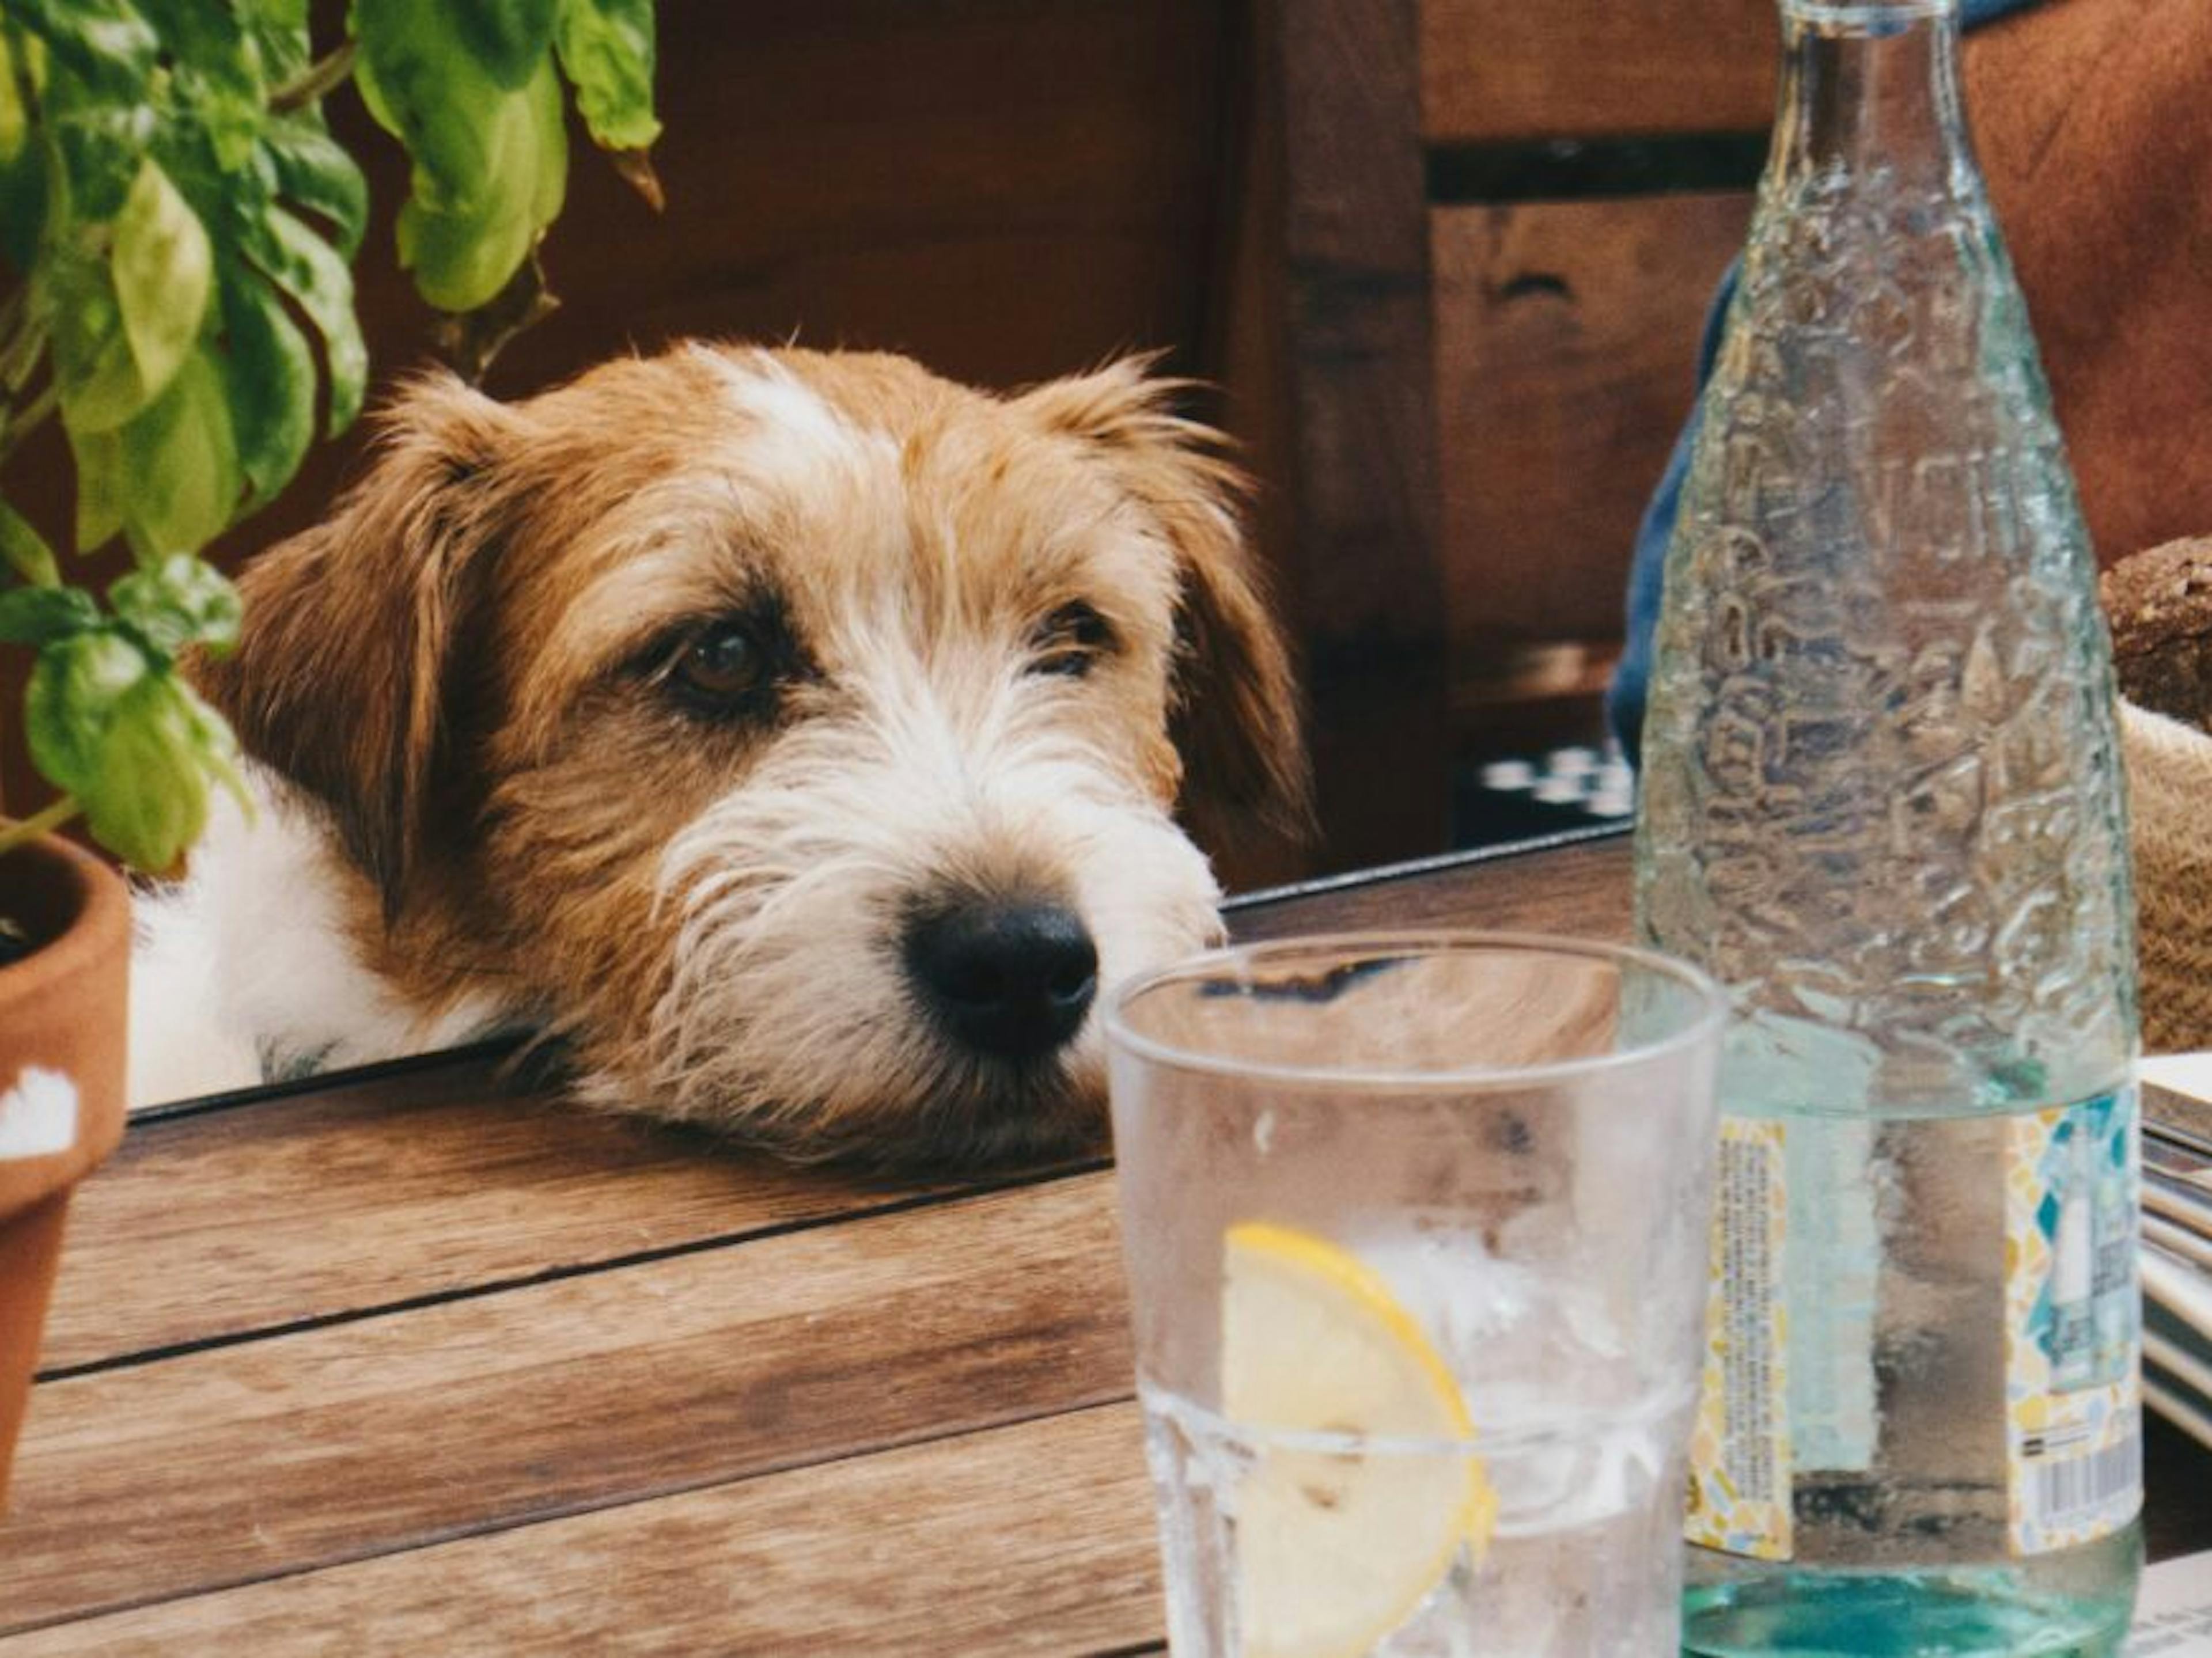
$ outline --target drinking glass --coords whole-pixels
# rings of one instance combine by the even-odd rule
[[[1695,969],[1646,950],[1525,936],[1459,933],[1296,939],[1217,952],[1135,980],[1115,994],[1106,1021],[1124,1248],[1167,1585],[1171,1646],[1180,1658],[1347,1658],[1351,1655],[1651,1655],[1676,1650],[1686,1447],[1703,1370],[1721,994]]]

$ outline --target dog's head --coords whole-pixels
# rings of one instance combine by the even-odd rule
[[[562,1039],[583,1093],[600,1102],[729,1128],[794,1155],[969,1160],[1077,1145],[1102,1124],[1097,987],[1211,938],[1217,889],[1176,818],[1226,827],[1302,811],[1304,781],[1286,659],[1260,600],[1237,525],[1237,477],[1135,363],[1000,398],[951,385],[898,358],[692,347],[601,368],[529,402],[506,407],[443,380],[418,384],[388,412],[380,458],[331,521],[268,553],[248,572],[244,641],[205,677],[253,756],[324,809],[361,880],[355,940],[370,963],[427,1007],[486,988]]]

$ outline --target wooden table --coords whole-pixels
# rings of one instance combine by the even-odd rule
[[[476,1056],[141,1119],[112,1165],[82,1190],[0,1549],[0,1658],[39,1655],[873,1652],[1133,1652],[1156,1649],[1163,1627],[1107,1169],[1097,1162],[969,1186],[888,1184],[778,1167],[694,1136],[578,1111],[501,1086],[491,1060]],[[1499,859],[1446,860],[1240,903],[1235,922],[1246,937],[1342,926],[1474,923],[1618,936],[1626,927],[1626,847],[1613,839]],[[2149,1441],[2153,1554],[2212,1546],[2212,1458],[2160,1423]]]

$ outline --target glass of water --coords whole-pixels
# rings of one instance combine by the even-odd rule
[[[1115,994],[1107,1023],[1123,1240],[1166,1576],[1171,1645],[1181,1658],[1352,1658],[1355,1655],[1652,1655],[1676,1650],[1685,1456],[1704,1367],[1720,992],[1690,967],[1637,950],[1527,937],[1463,933],[1298,939],[1218,952],[1132,981]]]

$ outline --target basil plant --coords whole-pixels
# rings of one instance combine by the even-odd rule
[[[167,869],[199,835],[214,786],[243,794],[231,733],[179,671],[189,652],[228,650],[240,624],[235,592],[198,554],[214,537],[279,495],[318,438],[342,433],[360,412],[368,369],[350,276],[369,207],[362,172],[326,125],[324,100],[349,82],[411,162],[408,193],[397,218],[397,258],[428,304],[447,314],[443,343],[477,369],[509,332],[549,308],[535,250],[562,208],[568,169],[567,107],[655,205],[653,0],[353,0],[340,42],[316,55],[305,0],[0,0],[0,466],[45,422],[58,420],[75,468],[74,523],[36,527],[0,493],[0,644],[33,652],[21,722],[33,762],[63,799],[21,822],[0,818],[0,853],[82,812],[94,839],[141,870]],[[55,545],[88,555],[122,538],[131,568],[100,594],[68,581]]]

